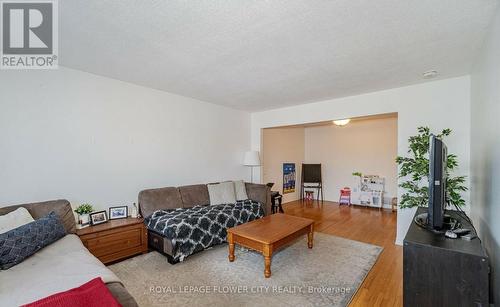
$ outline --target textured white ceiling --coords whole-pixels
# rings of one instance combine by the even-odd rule
[[[276,1],[211,0],[201,1],[76,0],[59,2],[60,28],[60,61],[62,65],[214,103],[251,111],[256,111],[316,101],[423,82],[422,73],[430,69],[439,70],[441,79],[468,73],[492,18],[497,0],[331,0]]]

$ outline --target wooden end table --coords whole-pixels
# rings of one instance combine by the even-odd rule
[[[314,220],[283,214],[273,214],[263,218],[234,227],[227,230],[227,235],[229,246],[229,261],[232,262],[235,260],[234,249],[236,244],[252,249],[261,253],[264,257],[265,268],[264,275],[268,279],[271,275],[271,261],[273,252],[278,249],[290,243],[299,237],[307,234],[308,238],[308,248],[313,248]]]
[[[147,233],[143,218],[130,218],[111,220],[105,223],[76,230],[77,234],[86,248],[96,257],[105,264],[111,263],[120,260],[139,254],[148,252]]]

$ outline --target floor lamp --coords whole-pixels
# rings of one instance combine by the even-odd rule
[[[256,166],[260,166],[260,161],[259,152],[257,151],[248,151],[245,153],[243,165],[251,167],[251,183],[253,183],[253,168]]]

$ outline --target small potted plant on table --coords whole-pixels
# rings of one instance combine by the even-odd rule
[[[90,225],[90,221],[89,214],[94,211],[92,205],[88,204],[89,203],[84,203],[79,206],[74,210],[78,215],[78,223],[77,228],[81,229],[86,227]]]

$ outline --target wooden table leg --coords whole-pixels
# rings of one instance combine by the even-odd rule
[[[235,246],[233,238],[233,234],[231,233],[227,233],[227,237],[229,245],[229,255],[228,257],[230,262],[232,262],[236,259],[235,258],[234,252]]]
[[[263,247],[263,254],[264,258],[265,266],[264,274],[265,278],[269,278],[271,275],[271,264],[272,252],[272,248],[270,245],[266,244]]]
[[[311,224],[309,233],[308,234],[308,248],[312,249],[313,247],[313,240],[314,228],[314,224]]]

